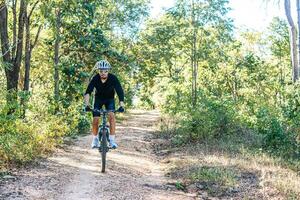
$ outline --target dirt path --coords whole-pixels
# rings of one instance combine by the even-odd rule
[[[174,186],[167,184],[171,181],[164,176],[166,166],[160,162],[153,152],[151,134],[155,129],[155,125],[159,118],[159,113],[155,112],[134,111],[130,115],[129,119],[118,125],[117,140],[120,147],[116,150],[109,152],[108,157],[106,174],[101,173],[100,156],[98,151],[90,149],[91,136],[85,136],[78,139],[74,144],[58,152],[52,157],[39,162],[36,166],[26,169],[13,172],[12,176],[0,182],[0,199],[73,199],[146,199],[176,199],[180,200],[189,199],[195,199],[194,194],[188,194],[178,191]]]

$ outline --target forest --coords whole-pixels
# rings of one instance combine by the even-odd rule
[[[223,147],[229,151],[242,152],[252,155],[262,155],[274,160],[276,164],[299,174],[300,166],[300,112],[299,51],[298,20],[291,17],[291,11],[298,8],[288,0],[280,1],[284,7],[287,18],[275,17],[269,25],[267,31],[258,31],[238,28],[228,14],[231,10],[228,0],[176,0],[174,5],[157,18],[150,18],[150,0],[108,1],[86,0],[0,0],[0,34],[1,39],[0,66],[0,170],[23,166],[42,156],[48,155],[68,137],[75,137],[89,132],[91,127],[91,116],[83,112],[84,105],[83,96],[90,79],[95,73],[94,64],[101,59],[109,60],[113,73],[117,75],[124,89],[126,110],[142,109],[149,110],[155,109],[160,111],[162,118],[159,125],[162,137],[170,141],[172,147],[183,147],[204,144],[227,144]],[[284,193],[293,194],[295,200],[300,193],[295,185],[284,189]]]

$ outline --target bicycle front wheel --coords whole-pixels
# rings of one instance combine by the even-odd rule
[[[101,172],[103,173],[105,172],[106,162],[106,154],[108,150],[107,141],[106,131],[107,131],[106,129],[102,129],[101,134],[102,137],[101,142],[101,156],[102,164],[102,168]]]

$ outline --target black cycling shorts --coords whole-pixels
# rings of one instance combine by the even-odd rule
[[[108,111],[113,110],[115,110],[115,100],[113,99],[97,99],[96,97],[94,104],[94,109],[98,109],[98,110],[102,109],[102,108],[104,104],[106,110]],[[101,115],[98,113],[94,113],[93,111],[93,117],[98,117]]]

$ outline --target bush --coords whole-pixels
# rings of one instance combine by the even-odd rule
[[[176,131],[177,135],[175,138],[175,142],[179,143],[194,142],[198,141],[202,139],[208,139],[220,137],[221,135],[225,135],[230,134],[236,130],[237,125],[231,102],[229,101],[223,101],[208,99],[202,99],[199,105],[196,109],[186,113],[184,117],[180,122],[180,128]]]
[[[12,116],[8,116],[0,113],[0,121],[1,125],[0,132],[0,169],[5,166],[11,165],[20,165],[28,162],[33,160],[38,157],[46,153],[51,151],[56,145],[62,142],[63,137],[68,130],[68,126],[63,118],[51,115],[44,118],[39,118],[35,117],[26,119],[15,118]]]
[[[40,152],[40,147],[39,149],[40,144],[37,140],[37,138],[32,134],[26,131],[27,132],[18,132],[20,133],[14,132],[7,133],[3,134],[3,132],[0,137],[0,158],[4,162],[0,164],[9,163],[14,163],[18,164],[26,162],[31,160],[37,156]]]
[[[91,114],[85,113],[83,112],[83,108],[81,104],[76,104],[74,103],[73,105],[63,111],[61,115],[64,119],[65,117],[66,124],[67,122],[68,129],[66,133],[67,136],[74,136],[79,134],[83,134],[87,133],[90,128],[90,120],[89,115]]]
[[[278,116],[267,108],[261,108],[257,116],[257,129],[260,134],[263,134],[264,138],[263,144],[263,148],[269,152],[287,158],[291,158],[299,156],[299,144],[297,141],[297,133],[293,132],[285,121]]]

